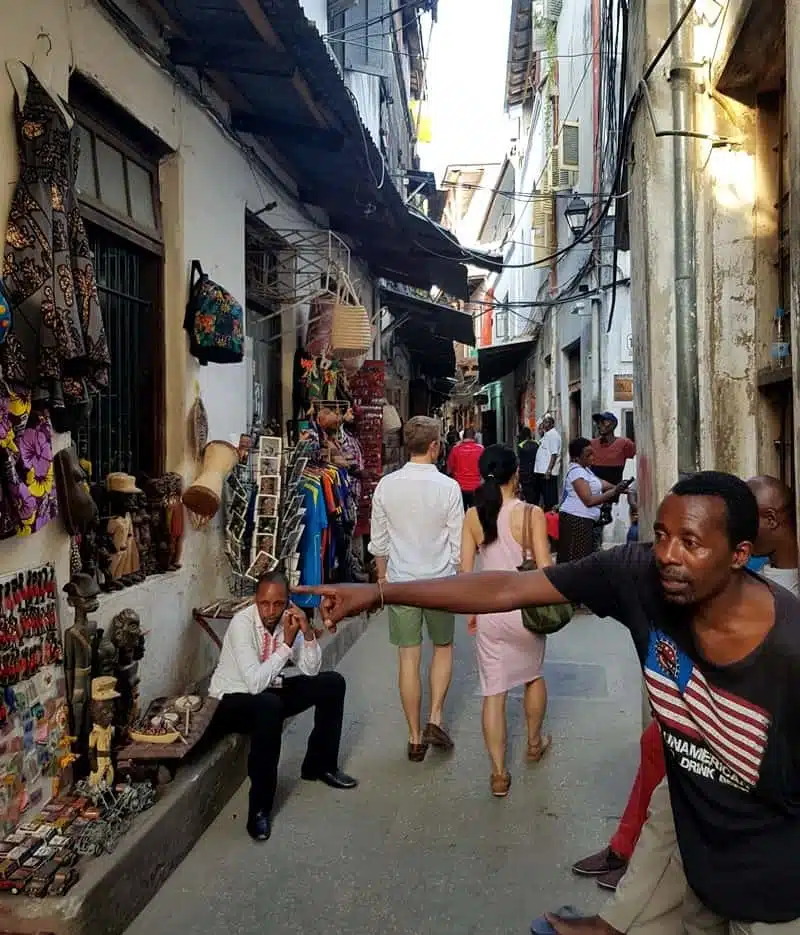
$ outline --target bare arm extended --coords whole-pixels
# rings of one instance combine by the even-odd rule
[[[382,585],[383,602],[388,605],[401,605],[443,610],[465,614],[482,614],[508,611],[526,606],[568,602],[541,571],[525,572],[487,572],[437,579],[410,582],[388,583]],[[300,593],[322,594],[322,613],[327,625],[333,625],[345,618],[381,607],[381,589],[376,585],[334,585],[296,589]]]

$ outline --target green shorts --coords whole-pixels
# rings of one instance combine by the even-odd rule
[[[390,606],[388,610],[390,639],[392,645],[402,648],[419,646],[422,642],[422,626],[424,617],[429,637],[432,643],[437,646],[448,646],[454,641],[455,615],[446,611],[430,610],[406,606]]]

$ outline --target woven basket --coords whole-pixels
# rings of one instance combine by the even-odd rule
[[[362,357],[370,348],[372,341],[372,329],[367,310],[362,306],[337,303],[333,310],[333,317],[331,337],[332,354],[339,359],[344,359],[354,357]]]

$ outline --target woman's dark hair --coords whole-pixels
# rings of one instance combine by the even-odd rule
[[[591,445],[591,441],[581,436],[570,441],[568,449],[571,460],[576,460],[580,458],[587,447]]]
[[[498,538],[497,522],[502,503],[502,494],[500,488],[512,479],[518,468],[518,458],[512,449],[503,445],[491,445],[485,449],[477,463],[484,483],[475,491],[474,502],[484,535],[484,545],[490,544]]]

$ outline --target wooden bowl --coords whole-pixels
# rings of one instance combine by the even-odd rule
[[[147,744],[169,744],[173,743],[179,739],[180,735],[177,731],[172,731],[162,734],[148,734],[139,732],[135,730],[129,730],[129,736],[132,742]]]

